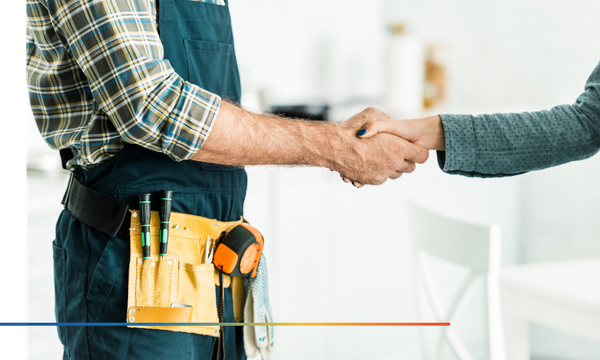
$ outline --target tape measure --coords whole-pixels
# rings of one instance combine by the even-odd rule
[[[245,222],[235,227],[220,240],[214,255],[213,264],[224,273],[233,276],[254,278],[256,275],[264,244],[264,240],[261,234],[254,228]]]

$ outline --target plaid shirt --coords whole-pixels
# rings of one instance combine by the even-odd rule
[[[27,0],[27,81],[32,111],[41,134],[52,149],[72,148],[75,156],[67,165],[68,169],[76,166],[88,168],[107,160],[123,148],[124,142],[136,144],[168,155],[176,161],[186,160],[198,151],[208,136],[219,109],[220,97],[182,79],[163,58],[164,52],[158,33],[154,0]],[[205,0],[213,3],[222,4],[224,0]]]

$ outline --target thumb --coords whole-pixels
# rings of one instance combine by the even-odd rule
[[[373,136],[379,133],[389,133],[397,135],[398,129],[398,121],[390,120],[381,120],[377,121],[371,121],[367,123],[355,133],[360,138],[368,138]]]

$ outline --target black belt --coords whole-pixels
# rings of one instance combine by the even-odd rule
[[[105,233],[112,237],[117,237],[125,240],[129,240],[129,230],[130,226],[129,207],[128,205],[114,198],[84,186],[72,175],[71,176],[66,191],[61,202],[65,207],[76,219],[89,226]]]

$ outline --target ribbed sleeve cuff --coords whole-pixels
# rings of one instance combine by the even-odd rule
[[[477,141],[475,131],[472,124],[473,120],[471,115],[440,115],[443,124],[445,139],[445,144],[446,152],[438,152],[438,163],[443,171],[451,173],[455,171],[466,172],[476,171],[477,167]]]

